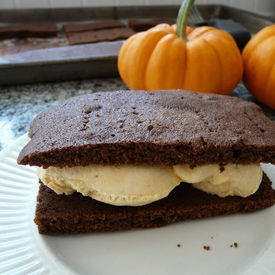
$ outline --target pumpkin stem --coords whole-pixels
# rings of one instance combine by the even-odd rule
[[[187,29],[188,18],[191,8],[195,0],[183,0],[183,1],[179,10],[176,25],[176,34],[185,42],[187,42],[186,27]]]

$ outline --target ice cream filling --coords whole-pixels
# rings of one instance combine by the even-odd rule
[[[71,194],[76,191],[99,201],[113,205],[124,206],[138,206],[148,204],[166,197],[181,182],[191,183],[194,187],[203,191],[223,197],[237,195],[237,196],[246,197],[256,192],[262,180],[262,172],[260,164],[253,164],[243,165],[227,164],[221,172],[219,164],[210,164],[198,166],[192,169],[187,165],[176,165],[172,167],[154,166],[137,166],[131,165],[111,166],[91,165],[87,166],[67,167],[62,168],[52,167],[45,169],[39,167],[37,173],[42,182],[53,190],[58,194]]]

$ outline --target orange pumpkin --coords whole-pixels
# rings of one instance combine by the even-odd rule
[[[257,100],[267,105],[273,109],[275,109],[275,25],[273,25],[265,28],[258,32],[248,43],[245,47],[242,54],[244,62],[244,81],[247,87],[251,92]]]
[[[161,24],[147,31],[135,34],[124,42],[121,48],[118,59],[118,67],[120,75],[122,79],[130,89],[141,90],[182,89],[196,91],[207,93],[216,93],[229,95],[240,81],[242,79],[243,69],[242,57],[236,44],[232,36],[225,32],[212,27],[199,27],[194,29],[187,27],[187,18],[194,0],[184,0],[181,9],[180,9],[176,26],[172,26],[165,24]]]

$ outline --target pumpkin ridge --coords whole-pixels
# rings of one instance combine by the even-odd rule
[[[146,33],[149,34],[146,42],[150,45],[150,53],[148,49],[147,50],[147,58],[143,65],[145,66],[142,69],[142,76],[140,80],[140,83],[144,84],[143,85],[142,89],[146,89],[145,82],[146,73],[149,60],[156,46],[159,42],[164,36],[169,35],[163,30],[157,30],[153,31]],[[158,34],[158,39],[154,41],[155,36],[157,36]],[[145,43],[143,43],[142,46],[144,48]],[[138,46],[141,47],[141,44]],[[143,38],[144,40],[146,39],[144,38]]]
[[[243,71],[243,62],[241,54],[238,49],[235,41],[231,35],[221,30],[215,29],[211,32],[208,32],[203,35],[203,38],[207,40],[216,50],[220,58],[221,68],[223,70],[221,76],[221,90],[217,93],[229,95],[231,92],[242,79]],[[238,73],[233,76],[231,72],[231,85],[230,89],[228,86],[226,75],[228,71],[226,68],[228,64],[225,63],[226,58],[222,58],[223,54],[224,54],[223,49],[219,48],[219,44],[223,44],[224,49],[230,48],[230,52],[228,52],[227,56],[231,55],[230,64],[234,63],[234,70]],[[220,35],[219,40],[220,43],[216,43],[211,36],[215,37],[218,33]],[[232,45],[229,48],[229,42]]]
[[[271,73],[273,69],[273,65],[271,65],[268,69],[267,73],[266,74],[265,79],[262,79],[262,83],[264,84],[262,90],[261,94],[261,98],[266,98],[266,97],[268,94],[268,82],[271,78]],[[275,38],[272,37],[267,37],[264,39],[254,47],[255,52],[259,47],[260,47],[264,44],[262,43],[268,43],[269,41],[266,40],[270,40],[270,42]],[[259,58],[256,59],[257,63],[259,63]],[[253,93],[254,95],[254,92]]]
[[[204,35],[210,31],[211,31],[215,28],[209,27],[199,27],[195,29],[190,32],[188,36],[187,35],[188,40],[192,41],[192,40],[200,38]],[[198,31],[203,30],[200,32]]]
[[[181,84],[179,88],[180,89],[182,89],[182,87],[184,84],[186,76],[187,60],[188,56],[187,51],[187,45],[186,45],[188,42],[187,43],[182,40],[175,34],[176,37],[175,38],[172,44],[174,43],[177,43],[177,39],[180,39],[185,45],[185,51],[184,66],[184,71],[183,69],[184,74],[182,75],[182,79]],[[171,44],[171,50],[173,47]]]
[[[274,75],[274,79],[275,77],[275,65],[274,63],[272,67],[271,65],[271,69],[269,73],[269,78],[267,83],[266,84],[266,91],[267,95],[270,88],[271,91],[272,87],[272,83],[273,85],[274,86],[275,86],[274,83],[271,81],[275,81],[272,78],[273,73]],[[275,93],[270,95],[270,102],[271,102],[270,104],[274,110],[275,106]],[[272,89],[274,90],[275,87]],[[272,103],[273,101],[273,105]]]
[[[271,73],[273,69],[274,64],[272,65],[271,65],[267,72],[265,81],[262,82],[266,84],[263,89],[263,93],[265,97],[266,97],[266,96],[268,93],[268,82],[271,81]],[[266,37],[266,39],[265,39],[260,43],[263,43],[267,41],[268,40],[270,40],[270,44],[272,39],[273,41],[274,37]],[[259,43],[258,45],[260,45]]]
[[[264,89],[263,90],[263,94],[265,98],[268,93],[269,81],[271,81],[271,74],[273,70],[274,66],[275,67],[273,63],[272,67],[271,65],[267,73],[266,80],[262,82],[265,83]]]
[[[268,35],[273,35],[273,31],[275,36],[275,25],[271,25],[259,31],[255,36],[251,38],[246,46],[243,50],[243,56],[245,59],[249,59],[251,57],[251,53],[255,51],[258,45],[259,45],[265,41],[265,40],[270,38],[270,36]],[[266,36],[265,32],[266,32],[270,33]],[[260,38],[263,36],[263,39]],[[256,40],[256,42],[253,41]]]
[[[145,83],[146,90],[151,90],[166,89],[177,89],[182,88],[182,81],[184,74],[184,66],[183,66],[186,55],[186,43],[180,39],[177,35],[173,33],[165,36],[160,40],[153,51],[149,60],[146,68]],[[154,70],[157,66],[158,70]],[[178,74],[174,72],[180,73]],[[181,60],[181,62],[178,61]]]
[[[187,50],[187,46],[186,44],[185,51],[186,51],[184,63],[184,74],[183,78],[182,85],[184,85],[186,78],[186,76],[187,72],[186,74],[187,62],[188,57]]]
[[[206,39],[202,36],[201,35],[201,39],[203,39],[207,45],[208,44],[213,50],[213,51],[215,54],[219,64],[220,69],[219,72],[219,86],[218,84],[219,88],[218,91],[216,91],[214,92],[219,94],[221,89],[222,89],[222,63],[220,59],[219,55],[215,47]]]
[[[244,49],[242,55],[244,62],[244,82],[249,91],[251,92],[258,101],[268,105],[271,109],[275,109],[275,68],[274,64],[275,56],[275,25],[271,25],[261,30],[254,36],[251,39],[247,44]]]
[[[137,33],[124,42],[121,48],[120,53],[118,57],[118,69],[124,66],[123,64],[125,64],[125,56],[129,55],[128,54],[128,50],[125,50],[129,48],[130,48],[133,40],[136,39],[137,36],[141,34],[139,33]],[[119,70],[119,75],[120,73],[121,79],[122,77],[127,84],[128,82],[129,75],[127,70],[122,70],[124,71]],[[126,61],[127,63],[127,60]]]
[[[156,53],[155,53],[158,49],[162,42],[163,43],[167,41],[165,40],[169,40],[174,36],[178,37],[175,34],[171,33],[169,33],[161,38],[155,46],[148,59],[146,67],[144,71],[145,79],[144,78],[144,83],[146,90],[151,90],[149,86],[148,88],[147,78],[147,74],[149,69],[149,65],[152,59]],[[167,74],[163,73],[161,78],[164,83],[165,83],[164,77],[165,79],[166,75]],[[168,66],[164,66],[165,68]],[[166,61],[165,64],[167,63]]]
[[[173,43],[175,43],[176,39],[180,38],[175,34],[171,34],[171,39],[173,38],[169,47],[169,57],[170,55],[171,50],[173,50],[174,46],[173,48]],[[168,76],[168,75],[166,72],[164,75],[164,83],[167,83],[169,81]],[[166,67],[167,69],[167,66]]]

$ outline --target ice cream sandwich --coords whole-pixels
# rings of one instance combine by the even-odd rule
[[[262,171],[260,163],[275,163],[275,124],[268,119],[257,105],[234,97],[206,94],[177,90],[175,91],[130,91],[102,92],[74,97],[46,110],[35,118],[29,129],[30,140],[20,153],[18,159],[18,164],[39,166],[37,172],[40,184],[35,220],[40,233],[46,234],[79,233],[124,230],[134,228],[151,228],[186,220],[260,210],[273,205],[275,201],[275,193],[268,178]]]

